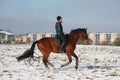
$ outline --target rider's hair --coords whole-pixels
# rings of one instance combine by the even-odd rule
[[[58,21],[63,18],[61,16],[57,16],[57,19]]]

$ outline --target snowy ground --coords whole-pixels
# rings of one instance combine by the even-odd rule
[[[22,54],[26,49],[30,48],[31,45],[0,45],[0,80],[120,80],[120,47],[110,46],[103,46],[85,45],[77,45],[75,52],[78,55],[79,59],[79,65],[78,70],[75,70],[74,65],[75,67],[75,60],[73,57],[73,62],[69,65],[65,67],[61,68],[60,69],[61,64],[63,64],[68,61],[66,54],[62,53],[63,54],[55,54],[53,52],[49,58],[50,62],[53,63],[54,66],[56,70],[55,72],[52,72],[52,70],[47,70],[44,66],[42,62],[42,56],[36,46],[35,53],[36,55],[34,56],[40,56],[39,62],[32,62],[33,64],[32,66],[25,62],[26,61],[17,62],[16,59],[17,56]]]

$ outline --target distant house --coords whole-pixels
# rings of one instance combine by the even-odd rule
[[[13,41],[14,37],[14,34],[10,32],[0,29],[0,42],[2,43],[6,42],[4,43],[9,42]]]
[[[30,38],[27,36],[16,36],[15,38],[15,42],[18,43],[29,43],[30,42]]]

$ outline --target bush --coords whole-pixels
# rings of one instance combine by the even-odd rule
[[[110,45],[105,41],[104,41],[100,44],[103,45]]]
[[[113,45],[118,46],[120,46],[120,38],[116,38],[116,39],[113,43]]]
[[[89,42],[87,43],[85,43],[80,37],[77,43],[78,44],[82,44],[86,45],[91,44],[94,42],[89,38]]]

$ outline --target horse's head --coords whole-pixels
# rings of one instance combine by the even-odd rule
[[[81,37],[86,44],[87,42],[88,44],[89,40],[87,32],[87,29],[85,28],[83,28],[80,33],[80,39]]]
[[[85,28],[77,28],[79,29],[72,30],[70,34],[82,39],[83,39],[84,42],[88,43],[89,39],[88,40],[87,29]]]

